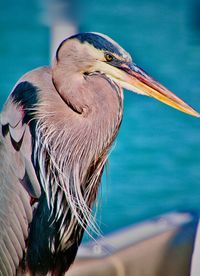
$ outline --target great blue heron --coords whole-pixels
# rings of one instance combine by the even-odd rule
[[[189,114],[199,117],[198,113],[169,91],[154,80],[132,62],[130,55],[115,42],[105,35],[94,33],[81,33],[66,39],[59,45],[52,67],[42,67],[29,72],[18,81],[10,95],[1,113],[0,154],[0,275],[15,275],[17,269],[27,271],[32,275],[62,275],[69,267],[74,260],[86,226],[95,231],[97,227],[91,216],[91,209],[96,197],[103,170],[107,160],[108,152],[116,136],[121,123],[123,108],[123,93],[122,88],[153,97],[171,106]]]

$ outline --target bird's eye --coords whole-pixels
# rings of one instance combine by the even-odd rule
[[[105,56],[106,61],[110,62],[115,58],[110,54],[106,53]]]

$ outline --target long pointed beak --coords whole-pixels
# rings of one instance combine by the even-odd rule
[[[140,68],[134,64],[129,65],[125,64],[123,64],[120,69],[126,72],[126,73],[123,78],[123,84],[125,84],[124,87],[135,92],[136,92],[150,96],[174,108],[191,115],[198,117],[200,117],[200,114],[170,91],[156,81]]]

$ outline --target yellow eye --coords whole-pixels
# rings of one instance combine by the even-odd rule
[[[105,56],[106,61],[111,62],[113,60],[113,56],[110,54],[106,53]]]

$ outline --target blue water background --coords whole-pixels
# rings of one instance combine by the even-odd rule
[[[100,193],[100,203],[98,219],[101,223],[101,229],[105,233],[171,210],[186,210],[191,209],[200,210],[200,121],[170,108],[152,99],[125,91],[123,123],[109,159],[109,164]],[[80,31],[95,31],[104,33],[114,38],[133,56],[133,60],[163,84],[200,111],[200,8],[199,1],[193,0],[150,0],[123,0],[77,1],[75,15]],[[31,69],[49,63],[50,29],[44,18],[44,10],[49,1],[13,1],[0,1],[0,105],[2,105],[14,84],[22,74]]]

